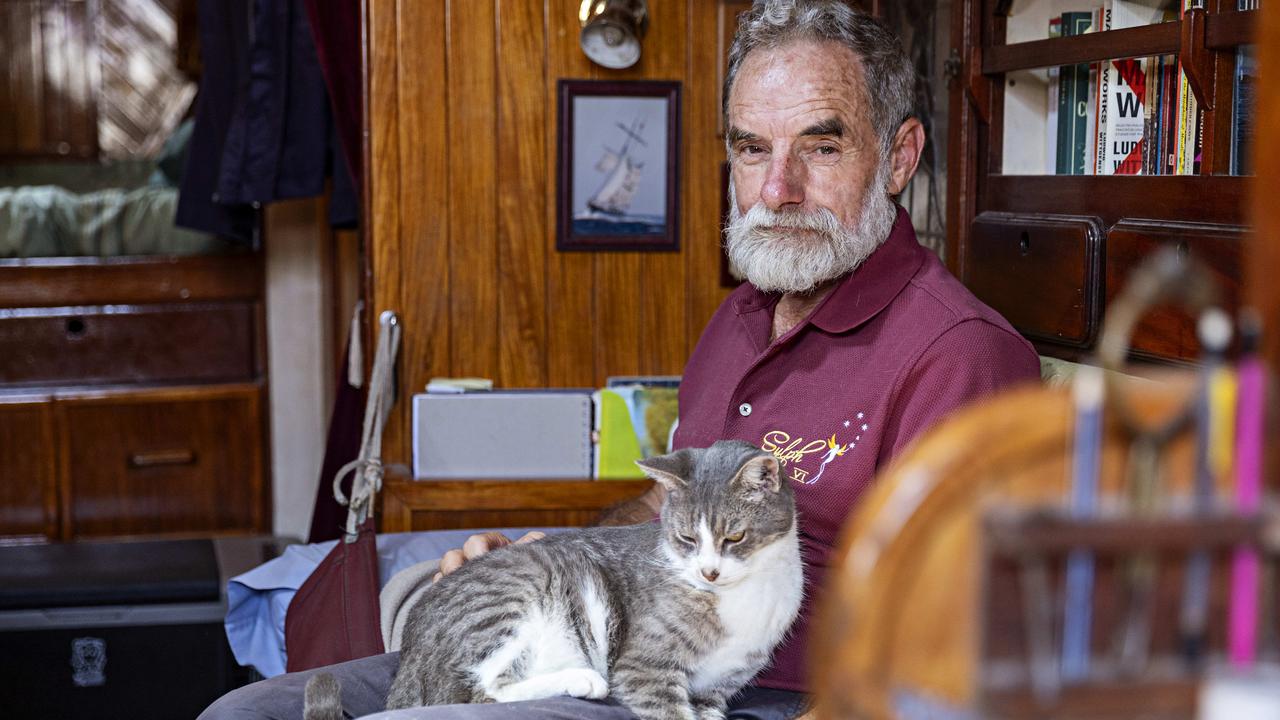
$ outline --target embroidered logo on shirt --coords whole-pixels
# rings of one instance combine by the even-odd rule
[[[787,472],[789,479],[802,484],[814,484],[821,478],[829,464],[843,456],[861,440],[861,434],[870,427],[864,421],[864,413],[858,412],[855,420],[844,420],[842,424],[845,429],[851,430],[854,434],[853,440],[843,443],[838,440],[838,431],[825,440],[806,441],[802,436],[794,436],[784,430],[771,430],[765,433],[761,442],[762,449],[773,454]],[[805,460],[812,455],[818,467],[813,468],[814,462]]]

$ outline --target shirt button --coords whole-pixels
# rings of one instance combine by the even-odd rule
[[[746,417],[750,415],[752,411],[752,406],[748,403],[742,403],[738,408],[741,416]]]

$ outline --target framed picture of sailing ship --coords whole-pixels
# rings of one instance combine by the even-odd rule
[[[679,249],[678,181],[679,175],[680,83],[665,81],[598,81],[561,79],[558,84],[559,125],[558,129],[557,250],[644,250],[675,251]]]

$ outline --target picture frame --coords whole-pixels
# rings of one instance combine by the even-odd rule
[[[556,249],[562,251],[679,251],[679,211],[681,83],[673,81],[607,81],[564,79],[558,81],[557,178]]]

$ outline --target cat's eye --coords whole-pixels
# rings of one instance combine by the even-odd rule
[[[677,538],[683,543],[687,545],[692,546],[696,545],[695,539],[689,536],[682,534],[677,534]]]
[[[739,531],[733,534],[725,535],[723,539],[725,543],[735,543],[739,542],[744,538],[745,532],[743,531]]]

